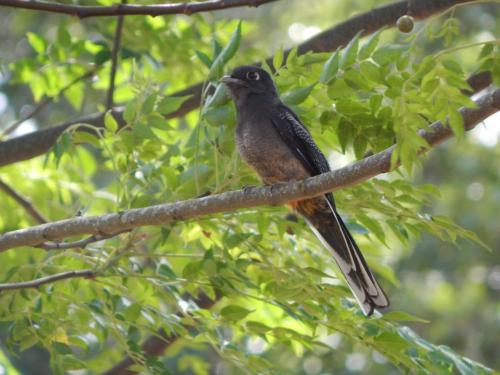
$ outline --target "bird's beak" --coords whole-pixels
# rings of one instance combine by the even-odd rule
[[[228,75],[225,75],[219,80],[223,83],[227,85],[244,85],[245,83],[245,82],[239,79],[232,77]]]

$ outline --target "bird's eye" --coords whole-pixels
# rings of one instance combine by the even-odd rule
[[[246,79],[253,80],[259,80],[260,78],[260,77],[259,73],[255,71],[250,71],[252,72],[248,72],[246,76],[248,78]]]

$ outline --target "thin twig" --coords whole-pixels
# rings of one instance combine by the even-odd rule
[[[113,100],[115,85],[115,80],[121,42],[124,19],[124,15],[118,16],[116,28],[113,42],[112,61],[107,99],[107,103],[106,107],[109,111],[113,106],[114,100]],[[122,0],[122,4],[126,4],[126,0]]]
[[[94,278],[98,275],[103,275],[105,271],[117,262],[132,246],[133,238],[132,238],[119,250],[117,250],[115,256],[110,257],[108,261],[102,265],[92,270],[88,269],[84,270],[68,271],[53,275],[46,276],[41,278],[23,282],[10,283],[0,284],[0,292],[3,290],[14,290],[30,288],[34,288],[44,284],[50,283],[70,278],[84,277],[87,278]],[[48,250],[55,249],[83,248],[90,243],[99,241],[110,238],[125,232],[129,232],[129,230],[124,230],[113,234],[105,235],[96,235],[84,240],[63,244],[54,243],[48,244],[43,244],[38,247]]]
[[[26,115],[20,119],[19,119],[7,127],[0,135],[0,139],[10,134],[16,130],[22,123],[32,118],[41,112],[45,107],[56,99],[60,97],[63,93],[72,87],[73,85],[94,75],[97,69],[95,68],[76,78],[69,83],[65,86],[55,95],[51,97],[46,97],[41,101]]]
[[[114,233],[108,234],[97,234],[82,240],[71,242],[63,243],[65,242],[45,242],[35,246],[34,247],[43,249],[48,250],[60,250],[74,248],[85,248],[89,244],[111,238],[123,233],[131,231],[130,229],[126,229]]]
[[[49,222],[33,205],[29,200],[16,191],[2,180],[0,178],[0,189],[2,190],[12,198],[20,205],[25,209],[25,210],[37,223],[42,224]]]
[[[62,280],[73,278],[95,278],[96,274],[94,270],[88,269],[82,270],[76,270],[63,272],[56,274],[24,282],[8,283],[0,284],[0,291],[11,290],[15,290],[33,288],[37,288],[42,285]]]
[[[325,193],[354,185],[391,170],[391,156],[396,146],[391,146],[385,150],[343,168],[299,181],[223,193],[206,197],[147,207],[127,210],[122,212],[98,216],[73,218],[15,231],[7,232],[0,236],[0,252],[16,247],[37,245],[49,239],[56,240],[84,234],[111,233],[126,229],[130,229],[148,225],[163,225],[168,223],[196,218],[203,216],[263,205],[279,205],[294,200],[314,197]],[[500,89],[480,96],[476,101],[477,109],[465,108],[460,110],[464,123],[465,130],[470,130],[485,119],[500,110]],[[448,125],[439,121],[432,124],[429,131],[418,132],[431,148],[454,135]],[[421,154],[428,149],[421,149]]]
[[[278,0],[214,0],[195,2],[165,4],[139,5],[131,4],[104,6],[90,6],[58,3],[35,0],[0,0],[0,6],[26,9],[65,14],[82,18],[106,16],[133,15],[148,15],[153,16],[179,14],[190,15],[201,12],[213,11],[246,6],[257,7],[263,4],[274,2]]]

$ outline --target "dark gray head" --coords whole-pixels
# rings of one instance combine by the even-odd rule
[[[278,95],[271,76],[264,70],[255,66],[242,66],[234,69],[230,75],[224,76],[221,80],[227,87],[236,104],[238,105],[243,103],[248,98],[252,96],[261,96],[270,99],[277,99]]]

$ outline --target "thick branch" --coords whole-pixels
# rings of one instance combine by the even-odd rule
[[[161,329],[159,329],[156,336],[151,336],[143,343],[142,348],[145,357],[157,356],[161,355],[164,351],[179,339],[179,335],[175,333],[168,333]],[[134,363],[133,359],[127,356],[112,368],[102,373],[102,375],[130,375],[137,374],[137,372],[126,369]],[[214,300],[210,299],[207,295],[202,293],[198,297],[194,302],[201,309],[210,309],[221,299],[221,295],[217,293]],[[181,316],[183,315],[179,314],[177,315]]]
[[[96,276],[94,271],[90,269],[85,269],[83,270],[68,271],[24,282],[10,283],[0,284],[0,291],[10,290],[14,290],[32,288],[36,288],[42,285],[66,279],[73,278],[93,278]]]
[[[390,161],[394,146],[346,167],[301,181],[229,192],[206,197],[136,209],[101,216],[73,218],[6,233],[0,236],[0,251],[22,246],[34,246],[50,240],[57,240],[77,235],[114,233],[123,230],[149,225],[163,225],[174,221],[190,219],[206,215],[269,204],[273,205],[282,204],[292,200],[312,197],[359,183],[380,174],[388,172],[390,168]],[[479,123],[500,109],[500,88],[493,92],[484,95],[476,101],[478,109],[461,109],[466,131],[472,129]],[[430,126],[430,130],[419,134],[433,147],[454,135],[450,128],[438,121]]]
[[[455,5],[475,1],[473,0],[427,0],[411,1],[405,0],[375,8],[371,11],[351,18],[346,22],[340,24],[319,34],[303,44],[298,48],[298,53],[304,53],[311,50],[318,52],[327,52],[336,50],[340,46],[345,45],[362,29],[362,37],[372,33],[383,27],[390,27],[394,26],[399,18],[407,14],[411,14],[414,19],[424,19],[441,12]]]
[[[73,125],[80,123],[84,123],[93,125],[97,127],[102,127],[104,123],[104,113],[96,113],[71,120],[70,120],[54,127],[41,130],[8,140],[0,143],[0,167],[21,161],[27,160],[46,153],[56,142],[59,136],[68,128]],[[114,109],[113,114],[120,125],[125,125],[121,110],[118,114]]]
[[[42,224],[47,222],[46,218],[38,211],[28,199],[24,197],[7,184],[4,181],[0,180],[0,190],[4,191],[8,195],[24,208],[27,213],[38,223]]]
[[[470,76],[467,80],[468,85],[469,83],[470,89],[468,90],[464,90],[461,92],[465,95],[471,96],[477,93],[486,88],[492,84],[492,76],[491,72],[487,71],[483,71]]]
[[[141,5],[129,4],[124,4],[108,6],[90,6],[58,3],[35,0],[0,0],[0,6],[26,9],[65,14],[82,18],[106,16],[135,15],[147,15],[154,16],[178,14],[189,15],[202,12],[213,11],[237,7],[248,6],[257,7],[263,4],[273,2],[278,0],[213,0],[198,2],[192,2],[168,4]]]
[[[406,14],[408,10],[408,2],[404,0],[377,8],[349,19],[299,45],[299,53],[304,53],[309,51],[318,52],[327,52],[332,51],[345,44],[360,30],[365,30],[363,36],[384,26],[393,26],[399,17]],[[43,129],[9,141],[0,143],[0,167],[21,161],[27,160],[43,154],[48,151],[56,141],[58,136],[71,124],[88,121],[89,115],[78,119],[72,120],[48,129]],[[473,0],[421,0],[417,2],[412,2],[411,14],[416,18],[422,19],[443,11],[457,4],[471,1]],[[173,96],[190,96],[176,112],[171,114],[166,118],[173,118],[183,116],[196,108],[200,105],[202,90],[202,82],[194,85],[173,94]],[[102,113],[90,115],[93,126],[104,126]],[[113,113],[118,122],[123,124],[123,108],[114,108]]]

